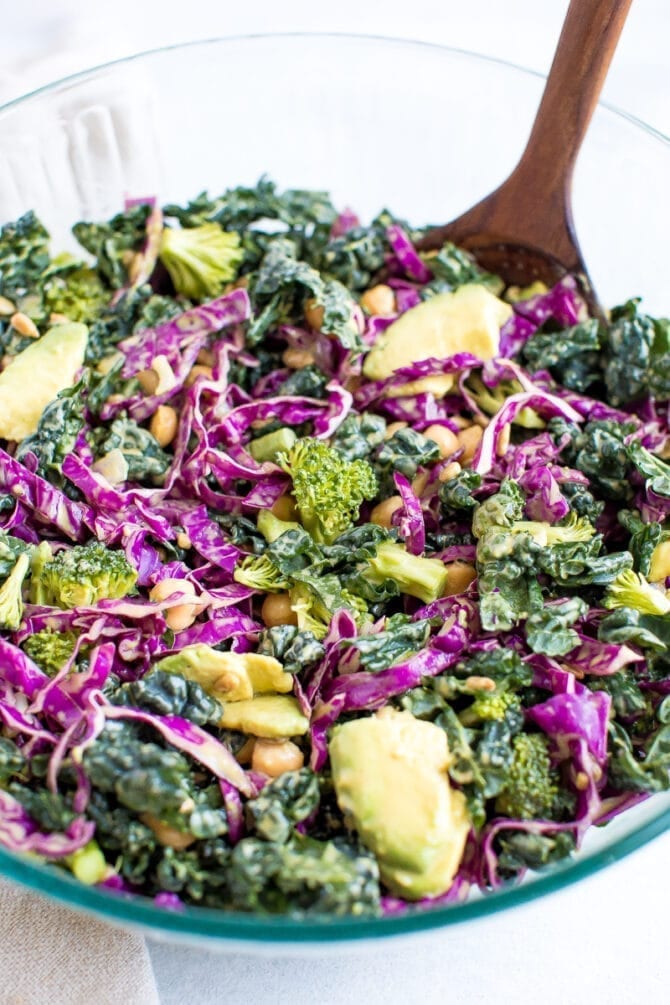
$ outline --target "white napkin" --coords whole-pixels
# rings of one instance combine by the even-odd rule
[[[0,882],[0,1005],[93,1005],[160,1005],[152,969],[144,940],[141,936],[108,925],[89,916],[61,906],[19,887]]]

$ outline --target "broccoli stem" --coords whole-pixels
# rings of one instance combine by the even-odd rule
[[[289,451],[296,441],[297,437],[294,431],[286,426],[251,441],[248,445],[249,452],[254,459],[260,463],[268,461],[275,463],[278,453]]]
[[[301,528],[299,523],[292,521],[284,521],[279,519],[269,510],[260,510],[257,520],[257,525],[258,529],[264,537],[267,543],[271,544],[288,531]]]
[[[401,592],[417,598],[426,603],[430,603],[442,596],[447,588],[449,573],[443,561],[411,555],[401,544],[390,541],[380,543],[374,557],[369,560],[369,569],[365,576],[373,583],[381,584],[386,580],[391,579],[397,584]]]

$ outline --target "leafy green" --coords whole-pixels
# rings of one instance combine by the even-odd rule
[[[611,311],[611,323],[606,329],[604,342],[605,368],[604,376],[609,401],[616,406],[638,399],[647,394],[666,401],[670,396],[670,322],[665,319],[655,319],[639,311],[640,298],[634,298]]]
[[[608,771],[608,778],[615,787],[623,791],[640,791],[653,793],[667,790],[670,786],[670,725],[664,723],[643,743],[634,744],[626,729],[619,722],[609,722],[609,745],[610,761]]]
[[[370,852],[341,840],[323,842],[298,835],[285,845],[246,837],[236,845],[231,856],[231,866],[228,876],[230,905],[241,910],[342,915],[377,913],[379,901],[379,875],[376,861]]]
[[[142,247],[146,233],[146,224],[151,208],[149,204],[143,203],[135,205],[123,212],[116,215],[106,222],[95,223],[82,221],[74,225],[72,229],[76,239],[96,260],[96,268],[113,289],[125,286],[128,279],[128,269],[133,257]]]
[[[526,621],[525,628],[526,639],[529,646],[535,653],[541,653],[551,656],[564,655],[577,646],[579,642],[578,634],[571,626],[588,613],[588,604],[579,597],[571,597],[545,606],[540,610],[533,612]]]
[[[378,672],[396,664],[422,648],[426,642],[430,633],[430,622],[426,620],[411,621],[404,615],[395,615],[387,619],[384,630],[373,634],[362,635],[347,645],[357,650],[361,666],[372,672]]]
[[[16,459],[24,463],[28,452],[35,454],[38,460],[38,474],[60,487],[65,483],[61,473],[62,462],[73,450],[77,439],[85,424],[85,401],[84,394],[88,385],[88,378],[85,374],[76,384],[63,390],[43,411],[36,431],[21,442],[15,454]]]
[[[299,673],[307,667],[320,661],[325,654],[324,647],[312,632],[302,631],[291,625],[280,625],[265,630],[261,632],[258,639],[257,652],[263,655],[272,656],[281,662],[285,671],[291,673]]]
[[[599,355],[600,341],[599,321],[590,319],[574,326],[558,332],[545,333],[541,331],[532,335],[524,345],[521,354],[522,358],[528,365],[531,372],[548,369],[557,382],[570,389],[582,393],[602,378]]]
[[[620,510],[617,515],[618,521],[630,534],[628,549],[633,556],[635,569],[643,576],[648,577],[651,569],[652,556],[656,547],[664,537],[664,531],[662,525],[656,522],[644,523],[641,519],[637,511]]]
[[[383,442],[386,429],[386,422],[383,417],[370,413],[358,414],[351,412],[337,429],[332,441],[332,445],[347,461],[362,460],[369,460],[373,450]]]
[[[115,449],[121,450],[128,466],[128,479],[138,481],[148,480],[157,483],[163,478],[171,462],[171,458],[160,446],[158,442],[148,429],[140,426],[133,420],[125,417],[121,417],[114,420],[108,428],[99,427],[91,438],[97,458]]]
[[[540,834],[510,829],[502,831],[497,839],[498,871],[501,876],[510,878],[527,869],[539,869],[558,861],[572,854],[576,847],[574,835],[568,831],[560,831],[553,834]]]
[[[586,423],[582,430],[562,419],[552,419],[548,424],[548,429],[561,449],[562,460],[587,475],[591,488],[608,499],[625,500],[632,497],[633,490],[629,480],[629,453],[624,442],[625,438],[637,428],[634,423],[619,424],[609,420],[597,420]]]
[[[439,497],[442,509],[447,515],[453,511],[473,509],[477,505],[477,501],[472,495],[482,486],[482,476],[476,472],[466,469],[461,471],[453,478],[441,484],[439,491]]]
[[[434,277],[433,281],[428,283],[424,289],[424,293],[450,291],[468,283],[476,283],[484,285],[497,295],[502,292],[503,284],[500,278],[484,271],[477,264],[473,256],[466,251],[447,241],[435,254],[424,255],[424,260]]]
[[[49,264],[49,253],[48,248],[49,234],[33,212],[29,211],[17,220],[6,224],[0,230],[0,295],[13,299],[32,291],[39,282],[42,274]]]
[[[101,792],[98,788],[93,788],[87,813],[96,825],[96,839],[101,847],[113,861],[117,860],[117,866],[125,879],[132,883],[140,884],[145,882],[157,847],[156,837],[152,829],[126,808],[117,804],[113,794]]]
[[[389,249],[386,233],[386,226],[393,221],[388,213],[382,213],[367,227],[355,227],[338,237],[330,239],[322,250],[318,265],[324,273],[337,279],[351,290],[361,292],[370,286],[374,278],[385,265],[385,256]]]
[[[212,697],[196,682],[188,679],[177,673],[169,673],[158,669],[154,669],[141,679],[123,684],[116,690],[111,699],[114,704],[136,708],[160,715],[176,715],[189,720],[197,725],[216,724],[221,719],[222,711],[220,703]]]
[[[22,775],[26,766],[26,758],[13,740],[6,737],[0,736],[0,788],[5,787],[10,779]]]
[[[410,480],[414,478],[419,467],[435,462],[440,456],[438,444],[409,427],[405,427],[398,430],[384,442],[378,451],[374,465],[379,475],[380,491],[382,497],[395,492],[392,474],[396,471],[404,475]]]
[[[250,827],[258,836],[267,841],[285,843],[295,832],[295,825],[308,818],[317,808],[320,797],[319,785],[317,776],[307,768],[296,771],[285,772],[265,785],[260,794],[246,804],[247,821]]]

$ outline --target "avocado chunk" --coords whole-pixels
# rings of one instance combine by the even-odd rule
[[[329,746],[332,774],[338,803],[349,826],[357,830],[361,840],[376,856],[383,881],[392,893],[409,900],[441,895],[450,888],[462,857],[470,825],[464,795],[451,787],[447,772],[450,760],[446,734],[435,724],[417,719],[408,712],[385,708],[372,717],[351,720],[335,728]]]
[[[458,353],[467,352],[482,360],[494,358],[499,350],[500,328],[513,314],[512,307],[496,297],[481,284],[466,284],[451,292],[436,295],[405,312],[380,335],[364,361],[363,372],[368,379],[379,380],[389,377],[398,369],[428,358],[446,359]],[[394,394],[411,394],[430,391],[437,395],[444,395],[453,385],[455,378],[453,374],[438,374],[410,382],[395,390]]]
[[[185,648],[178,653],[164,658],[155,665],[156,669],[178,674],[197,683],[211,696],[224,703],[246,701],[253,698],[257,693],[292,691],[293,677],[283,670],[281,663],[272,657],[253,653],[221,652],[205,644],[197,644]]]
[[[88,334],[87,325],[71,322],[56,325],[18,354],[0,375],[0,438],[19,441],[36,432],[43,410],[59,393],[73,384],[77,371],[83,366]]]
[[[219,723],[220,727],[237,730],[257,737],[270,738],[283,738],[306,734],[310,721],[304,716],[296,698],[286,695],[261,695],[251,699],[232,702],[224,705],[223,715]]]

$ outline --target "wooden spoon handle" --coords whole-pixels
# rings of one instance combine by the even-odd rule
[[[632,0],[571,0],[534,125],[523,155],[514,173],[523,184],[530,183],[539,196],[543,191],[545,198],[559,191],[563,194],[569,187],[575,162],[596,105],[629,10]]]

